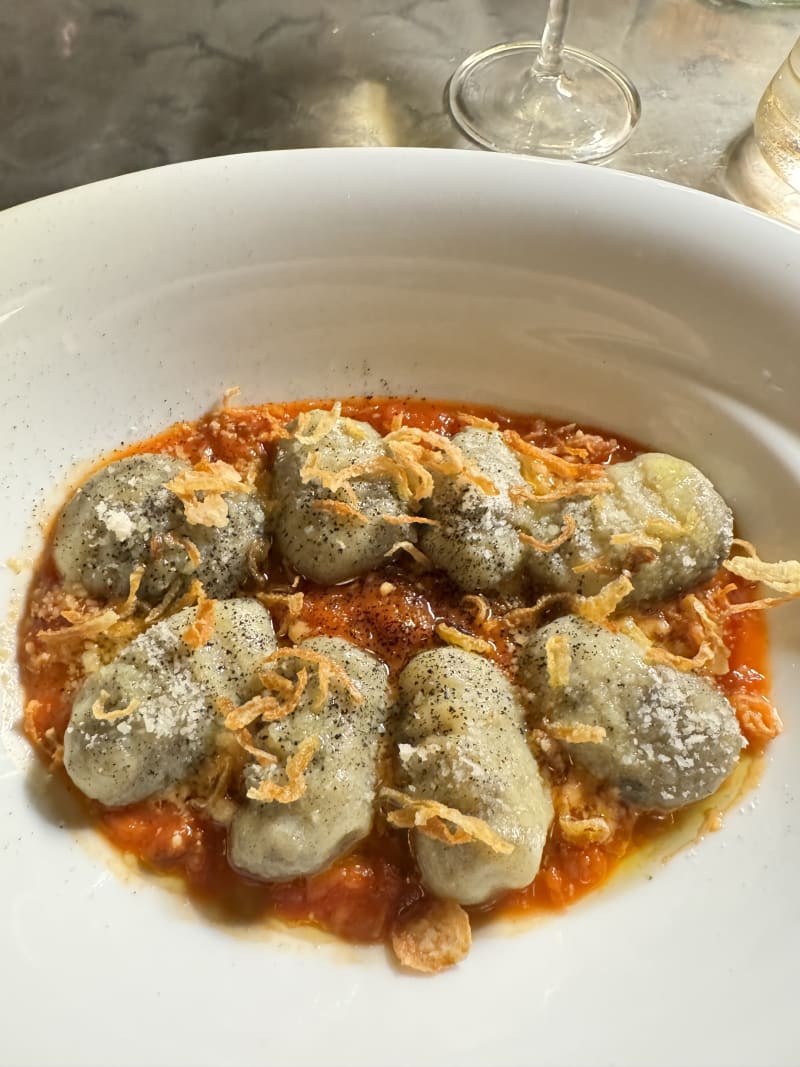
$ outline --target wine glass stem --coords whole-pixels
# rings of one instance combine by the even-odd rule
[[[569,10],[569,0],[550,0],[547,13],[545,26],[542,34],[540,52],[534,64],[536,74],[541,75],[556,76],[562,71],[562,53],[564,36]]]

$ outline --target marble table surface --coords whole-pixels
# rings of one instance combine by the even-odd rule
[[[448,118],[443,95],[448,76],[467,53],[500,41],[538,37],[545,0],[0,0],[0,208],[119,173],[210,155],[265,149],[374,144],[471,148]],[[718,192],[727,148],[749,125],[763,88],[800,33],[800,7],[750,7],[727,0],[575,0],[567,41],[598,52],[623,67],[636,83],[643,98],[643,118],[632,140],[608,165]]]

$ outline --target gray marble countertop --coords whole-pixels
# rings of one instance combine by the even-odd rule
[[[470,148],[447,117],[443,94],[448,77],[466,54],[500,41],[538,37],[546,4],[539,0],[0,0],[0,208],[100,178],[171,162],[238,151],[330,145],[386,144]],[[800,7],[751,8],[726,0],[575,0],[567,42],[598,52],[622,67],[635,82],[643,98],[643,118],[632,140],[608,165],[718,192],[727,147],[748,127],[763,88],[800,33]]]

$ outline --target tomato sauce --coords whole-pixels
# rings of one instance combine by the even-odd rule
[[[311,924],[354,942],[385,941],[397,916],[426,896],[405,832],[395,831],[378,818],[371,836],[321,874],[277,885],[263,884],[232,869],[226,858],[226,830],[199,812],[154,799],[111,811],[81,797],[91,819],[114,846],[138,859],[147,870],[178,875],[197,904],[213,914],[242,923],[273,915],[291,923]],[[300,621],[305,635],[322,634],[344,637],[384,659],[394,676],[414,654],[438,644],[435,626],[441,621],[482,636],[492,646],[489,654],[503,669],[512,670],[514,644],[495,614],[476,621],[474,608],[442,574],[421,572],[402,561],[393,561],[380,571],[335,588],[319,587],[303,580],[295,587],[305,595]],[[631,849],[669,831],[672,817],[653,818],[628,812],[616,822],[610,841],[580,847],[563,839],[555,821],[538,875],[531,885],[471,912],[480,922],[495,914],[561,909],[603,884]],[[26,732],[67,788],[78,796],[59,763],[59,752],[80,672],[61,662],[41,662],[36,632],[47,627],[38,606],[60,583],[48,548],[37,568],[20,628],[20,665],[27,698]],[[221,409],[194,423],[179,423],[155,437],[107,457],[99,466],[129,454],[158,451],[177,454],[191,462],[218,458],[242,468],[253,462],[269,464],[275,445],[275,429],[319,401]],[[407,425],[451,435],[462,427],[461,413],[493,421],[570,458],[580,457],[585,440],[576,439],[570,429],[532,415],[521,415],[474,405],[451,404],[423,399],[362,397],[342,401],[342,414],[366,421],[385,434],[400,415]],[[744,612],[728,619],[724,636],[730,653],[730,672],[717,681],[736,707],[738,698],[757,710],[757,721],[770,714],[766,627],[761,612]],[[589,430],[607,443],[592,442],[593,462],[620,462],[645,450],[634,443]],[[751,741],[757,747],[770,733],[755,729]],[[284,591],[287,576],[271,567]]]

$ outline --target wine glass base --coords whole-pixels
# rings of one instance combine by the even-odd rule
[[[540,42],[522,42],[496,46],[468,57],[455,72],[449,86],[450,111],[456,123],[466,135],[486,149],[595,163],[609,157],[626,143],[640,118],[641,104],[637,90],[621,71],[603,59],[577,49],[563,48],[561,70],[558,74],[542,73],[535,66],[540,57]]]
[[[723,189],[731,198],[781,221],[800,227],[800,192],[789,185],[774,171],[762,154],[752,128],[731,146],[722,180]]]

